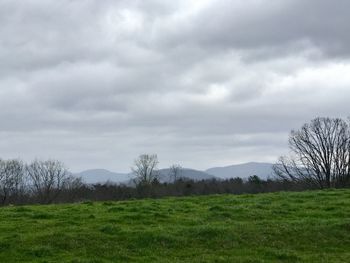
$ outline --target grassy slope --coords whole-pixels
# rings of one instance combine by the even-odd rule
[[[350,190],[337,190],[333,191],[292,193],[280,193],[236,196],[232,195],[210,196],[183,198],[168,198],[160,200],[147,200],[120,202],[90,203],[63,205],[12,207],[0,208],[0,262],[20,262],[24,261],[43,262],[216,262],[350,262]]]

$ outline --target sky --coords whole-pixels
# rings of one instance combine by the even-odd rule
[[[350,112],[350,0],[281,0],[277,1],[263,0],[118,0],[0,0],[0,157],[4,159],[17,158],[30,161],[36,158],[61,160],[74,172],[94,168],[102,168],[128,173],[137,155],[145,153],[157,153],[162,168],[176,163],[186,167],[201,169],[253,161],[274,162],[279,156],[288,152],[288,134],[313,118],[319,116],[339,117],[346,118]]]

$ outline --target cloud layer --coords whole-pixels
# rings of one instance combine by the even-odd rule
[[[273,161],[286,150],[288,131],[317,116],[333,116],[346,117],[350,111],[350,36],[349,1],[340,0],[335,3],[324,0],[284,0],[273,3],[261,0],[233,1],[218,0],[184,1],[129,1],[65,0],[61,1],[35,0],[22,1],[2,0],[0,4],[0,108],[1,158],[19,157],[29,160],[36,157],[61,159],[75,171],[87,168],[103,167],[127,172],[133,160],[139,153],[158,153],[162,166],[178,163],[196,168],[203,168],[247,161]]]

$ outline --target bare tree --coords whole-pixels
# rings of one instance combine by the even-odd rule
[[[27,165],[26,169],[30,182],[33,192],[39,199],[40,202],[49,203],[53,202],[64,188],[67,183],[67,180],[69,180],[69,172],[61,162],[56,160],[50,160],[44,161],[35,160],[31,164]]]
[[[73,190],[78,189],[84,186],[83,179],[80,177],[76,177],[72,175],[68,175],[65,180],[64,189],[70,191],[75,191]]]
[[[169,173],[170,179],[171,179],[175,182],[181,178],[182,172],[182,168],[181,166],[177,164],[172,164],[174,165],[171,165],[169,169]]]
[[[0,160],[0,188],[1,204],[4,205],[10,196],[17,198],[18,196],[24,188],[23,179],[24,181],[24,165],[22,161],[13,159],[15,160]]]
[[[347,122],[341,119],[321,118],[317,118],[308,123],[303,125],[301,129],[296,131],[293,130],[290,135],[289,144],[292,154],[288,157],[281,157],[278,162],[274,167],[275,172],[279,178],[286,180],[298,181],[302,181],[321,188],[338,187],[349,185],[350,181],[350,139],[349,126]]]
[[[135,176],[135,183],[138,185],[151,185],[154,181],[158,180],[159,175],[157,169],[158,162],[158,158],[156,154],[141,154],[134,162],[134,167],[131,168],[134,176]]]
[[[60,202],[73,202],[79,199],[79,195],[81,194],[81,190],[84,189],[84,184],[82,178],[76,176],[70,175],[65,179],[65,183],[61,192],[56,201]]]

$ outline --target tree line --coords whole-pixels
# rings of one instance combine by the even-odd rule
[[[1,205],[9,204],[28,203],[44,203],[48,204],[54,202],[63,191],[70,189],[75,189],[83,184],[80,178],[74,178],[62,162],[55,160],[48,160],[44,161],[40,160],[36,160],[26,165],[23,161],[16,159],[12,159],[10,160],[0,160],[0,199]]]
[[[282,191],[296,191],[308,189],[340,188],[350,186],[350,127],[349,122],[338,118],[316,118],[305,124],[298,130],[292,130],[289,137],[290,156],[282,156],[274,166],[275,177],[264,180],[255,175],[251,175],[248,179],[234,178],[227,180],[221,180],[215,179],[196,181],[183,177],[181,165],[172,165],[169,170],[170,182],[161,183],[158,167],[158,159],[156,154],[143,154],[136,159],[132,168],[133,179],[129,185],[121,185],[110,183],[89,185],[84,183],[81,178],[74,177],[68,170],[63,163],[57,160],[36,160],[27,164],[18,159],[6,160],[0,160],[0,205],[16,204],[49,203],[107,200],[122,200],[134,198],[195,195],[230,193],[234,194]]]
[[[110,182],[94,184],[87,184],[83,182],[81,178],[73,176],[64,165],[62,162],[55,160],[45,160],[47,161],[36,160],[28,164],[16,159],[12,160],[0,160],[0,197],[1,205],[20,204],[43,204],[77,202],[92,201],[125,200],[135,198],[157,198],[167,196],[182,196],[216,194],[236,194],[269,192],[287,190],[305,190],[304,184],[273,179],[263,180],[255,175],[251,176],[246,180],[239,178],[234,178],[227,180],[222,180],[214,179],[196,181],[183,177],[181,165],[172,165],[169,170],[169,174],[170,182],[160,182],[157,165],[158,161],[157,155],[141,155],[141,156],[135,160],[135,164],[132,169],[135,177],[129,184],[118,184]]]
[[[328,188],[350,187],[350,125],[349,120],[345,120],[338,118],[318,117],[305,124],[298,130],[292,130],[289,136],[289,142],[290,156],[281,156],[273,168],[275,175],[275,179],[297,184],[304,184],[310,188],[317,188],[321,189]],[[157,180],[158,176],[156,167],[158,163],[157,155],[141,155],[135,162],[135,168],[133,168],[133,172],[136,177],[135,182],[139,185],[148,185]],[[175,178],[179,177],[181,170],[181,166],[174,165],[169,169]]]

